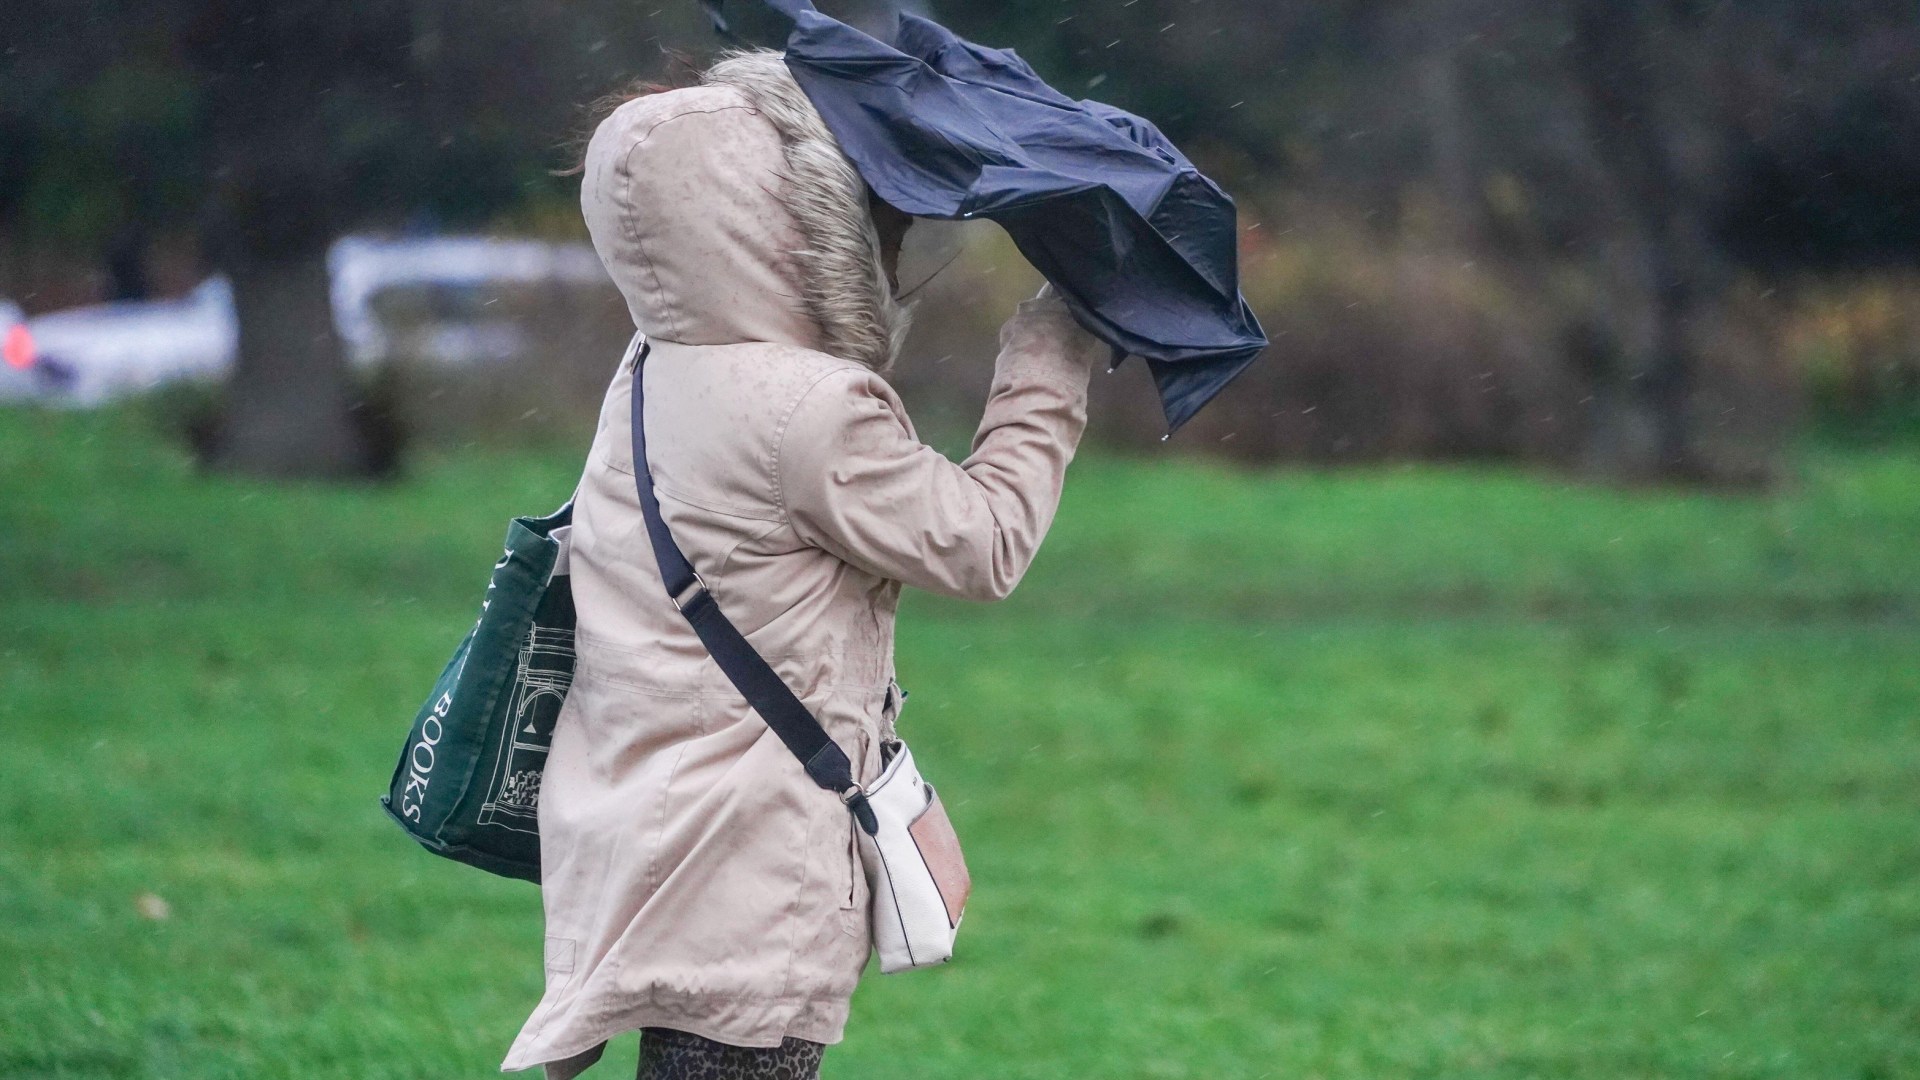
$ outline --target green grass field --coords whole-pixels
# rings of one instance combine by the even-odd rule
[[[983,609],[913,596],[902,615],[899,670],[915,694],[902,725],[953,803],[978,883],[959,959],[945,971],[867,980],[828,1078],[1845,1078],[1920,1077],[1920,452],[1809,452],[1797,482],[1768,497],[1610,491],[1508,472],[1427,467],[1260,475],[1187,462],[1082,461],[1042,560],[1012,601]],[[389,488],[278,486],[202,478],[131,415],[0,414],[0,1077],[432,1078],[489,1075],[539,992],[537,890],[427,856],[384,819],[376,802],[417,701],[468,623],[508,515],[550,509],[572,487],[574,456],[445,452]],[[631,1075],[630,1039],[600,1071]]]

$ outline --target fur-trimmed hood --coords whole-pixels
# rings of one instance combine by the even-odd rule
[[[700,346],[761,340],[806,346],[883,372],[890,368],[906,333],[907,311],[891,297],[864,184],[776,52],[761,50],[730,54],[705,72],[702,85],[640,97],[619,107],[597,129],[587,151],[582,188],[582,207],[596,249],[625,297],[637,326],[651,337]]]

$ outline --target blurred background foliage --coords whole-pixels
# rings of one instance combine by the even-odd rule
[[[1762,483],[1779,474],[1783,448],[1808,426],[1850,439],[1908,438],[1919,424],[1920,26],[1910,3],[1664,0],[1047,1],[914,5],[980,42],[1014,47],[1063,90],[1111,101],[1154,119],[1240,201],[1246,291],[1275,341],[1266,358],[1175,442],[1249,460],[1351,461],[1395,457],[1527,459],[1611,477]],[[323,5],[232,0],[15,0],[3,19],[9,74],[0,89],[0,290],[34,312],[99,298],[178,294],[215,269],[234,278],[241,340],[236,378],[198,426],[207,458],[249,472],[356,472],[392,460],[367,440],[411,436],[578,438],[627,325],[610,288],[565,300],[502,294],[534,330],[522,371],[354,377],[319,305],[325,244],[346,232],[477,230],[581,239],[569,167],[599,99],[639,79],[680,81],[719,46],[695,3],[361,0]],[[990,330],[1032,278],[990,230],[922,294],[919,331],[899,381],[918,411],[964,429],[983,385]],[[1100,387],[1095,437],[1115,445],[1151,446],[1164,433],[1133,365]],[[820,6],[872,26],[886,18],[877,2]],[[365,419],[398,420],[382,437]]]

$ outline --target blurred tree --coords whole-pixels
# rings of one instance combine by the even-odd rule
[[[1691,95],[1660,91],[1688,69],[1688,57],[1667,53],[1683,37],[1670,0],[1580,0],[1573,11],[1570,63],[1585,105],[1584,118],[1601,170],[1603,202],[1608,218],[1609,258],[1602,270],[1641,302],[1647,327],[1643,343],[1627,345],[1613,332],[1605,353],[1622,361],[1605,365],[1590,457],[1604,472],[1688,476],[1700,470],[1693,448],[1691,392],[1698,363],[1688,328],[1704,298],[1716,293],[1715,258],[1705,243],[1700,208],[1683,183],[1671,143],[1685,122],[1662,112],[1691,104]]]
[[[549,170],[567,163],[566,137],[580,119],[578,108],[622,77],[658,67],[661,24],[676,41],[698,34],[694,5],[661,18],[615,0],[566,5],[457,2],[453,0],[81,0],[13,0],[0,27],[12,72],[0,87],[0,234],[30,243],[77,243],[117,252],[116,292],[137,288],[139,258],[125,250],[155,230],[195,225],[210,263],[232,279],[239,323],[239,360],[210,454],[216,468],[270,475],[355,475],[383,464],[357,407],[359,394],[333,327],[325,259],[330,242],[348,228],[420,222],[471,225],[530,197],[566,197]]]
[[[1062,88],[1140,110],[1216,167],[1258,218],[1311,209],[1364,223],[1390,247],[1452,249],[1484,273],[1494,267],[1569,324],[1553,362],[1589,388],[1581,458],[1607,474],[1695,477],[1710,466],[1699,453],[1703,333],[1741,269],[1776,275],[1803,267],[1920,262],[1920,23],[1911,0],[1762,0],[1738,5],[1691,0],[1180,0],[978,2],[941,8],[957,29],[990,43],[1015,45]]]

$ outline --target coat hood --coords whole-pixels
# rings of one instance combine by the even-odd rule
[[[651,337],[695,346],[769,341],[815,349],[883,372],[891,366],[906,332],[907,312],[892,296],[882,265],[866,186],[776,52],[759,50],[728,55],[703,74],[702,85],[644,96],[623,104],[598,127],[587,149],[582,186],[582,209],[596,250],[624,297],[637,327]]]

